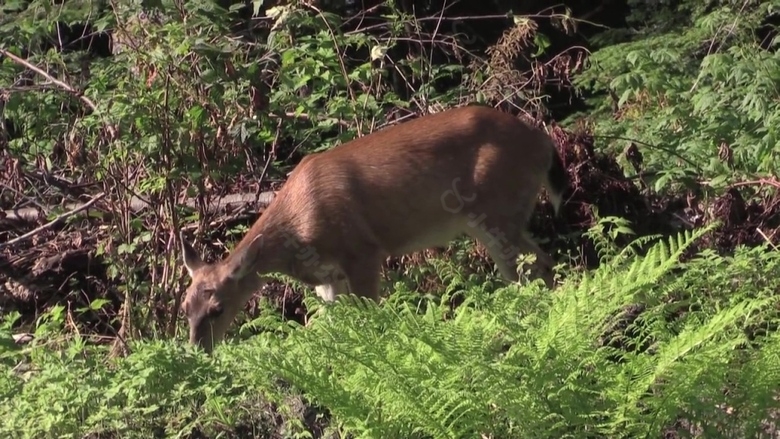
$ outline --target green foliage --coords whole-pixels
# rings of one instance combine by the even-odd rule
[[[690,26],[649,27],[631,42],[603,47],[589,58],[590,67],[574,81],[586,91],[598,93],[600,97],[590,99],[595,108],[592,118],[597,133],[612,141],[598,143],[621,149],[634,138],[644,157],[644,171],[649,174],[657,191],[678,182],[684,184],[695,179],[717,190],[736,180],[778,175],[777,127],[780,109],[776,84],[780,78],[780,59],[774,49],[775,41],[760,41],[758,31],[766,18],[777,10],[778,4],[772,1],[725,2],[720,0],[705,7],[693,7],[686,16]],[[618,119],[614,121],[612,105],[618,108]],[[613,98],[602,99],[608,91]]]
[[[383,305],[348,297],[326,308],[305,327],[290,327],[284,332],[267,332],[239,343],[224,343],[211,358],[172,343],[150,342],[134,345],[130,357],[100,363],[102,349],[84,348],[72,356],[40,346],[29,348],[39,353],[28,372],[18,376],[7,366],[0,382],[2,434],[17,437],[48,437],[102,431],[132,436],[162,428],[170,435],[189,432],[194,427],[215,434],[233,423],[268,421],[271,404],[294,419],[290,397],[298,394],[330,411],[331,425],[359,437],[631,437],[655,437],[681,417],[702,427],[705,437],[759,437],[762,419],[778,407],[775,384],[780,380],[780,339],[776,331],[778,298],[780,256],[757,249],[740,249],[730,258],[704,252],[680,263],[680,256],[709,228],[654,242],[641,256],[624,254],[608,257],[599,269],[570,278],[554,292],[545,291],[540,281],[524,286],[510,285],[489,292],[452,271],[440,275],[458,284],[467,301],[455,310],[427,298],[422,310],[407,301],[390,300]],[[288,421],[286,436],[305,432],[303,423]],[[23,359],[17,350],[3,350],[3,358]],[[278,386],[279,377],[293,388]]]

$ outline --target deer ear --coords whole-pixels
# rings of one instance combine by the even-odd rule
[[[232,259],[230,274],[229,276],[234,279],[240,279],[251,274],[256,263],[258,255],[262,252],[263,238],[263,234],[259,234],[253,238],[249,245],[245,246],[240,253],[234,255]]]
[[[184,238],[183,233],[180,233],[180,238],[182,255],[183,263],[189,274],[191,277],[195,271],[202,267],[204,264],[198,253]]]

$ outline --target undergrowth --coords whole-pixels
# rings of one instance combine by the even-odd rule
[[[705,191],[717,193],[737,181],[750,181],[776,177],[778,160],[776,121],[780,115],[777,82],[780,75],[776,31],[764,31],[777,14],[778,1],[749,0],[742,2],[714,1],[705,6],[699,2],[685,2],[687,11],[675,13],[690,23],[670,30],[668,17],[653,12],[644,19],[652,23],[635,35],[632,41],[603,46],[588,59],[589,68],[573,80],[582,92],[599,95],[586,99],[594,106],[590,113],[571,116],[570,122],[583,116],[589,120],[602,148],[614,152],[624,151],[632,141],[641,152],[640,167],[647,184],[659,191],[679,186],[696,187],[695,182]]]
[[[595,271],[571,274],[554,293],[536,283],[490,289],[461,276],[451,261],[438,261],[435,266],[453,294],[466,300],[453,311],[447,300],[391,298],[380,305],[354,298],[344,298],[310,321],[308,328],[267,315],[259,322],[267,331],[241,342],[227,341],[210,358],[176,341],[135,342],[128,357],[108,358],[105,350],[75,338],[54,349],[52,339],[23,348],[12,346],[8,330],[3,332],[0,431],[4,437],[70,437],[98,433],[112,437],[186,437],[195,430],[210,437],[233,437],[238,426],[251,426],[240,437],[311,437],[312,415],[299,412],[302,401],[326,408],[329,428],[363,438],[423,438],[500,437],[505,438],[656,437],[682,417],[704,437],[761,437],[762,423],[778,408],[776,385],[780,380],[780,339],[776,332],[780,259],[777,252],[741,248],[727,258],[705,251],[681,261],[692,243],[709,229],[635,246],[619,252],[602,240],[603,265]]]

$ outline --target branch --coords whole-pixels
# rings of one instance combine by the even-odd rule
[[[343,127],[349,129],[353,127],[351,123],[345,120],[337,118],[322,116],[313,117],[306,113],[297,114],[294,112],[286,112],[280,115],[276,113],[269,113],[270,116],[281,119],[288,118],[305,120],[311,122],[322,122],[330,120]]]
[[[777,178],[773,177],[768,178],[760,178],[756,180],[737,182],[730,185],[729,187],[733,187],[751,185],[758,185],[762,186],[767,185],[772,186],[780,190],[780,182]]]
[[[238,208],[255,203],[261,206],[267,206],[275,197],[274,191],[264,191],[259,194],[255,193],[245,193],[231,194],[220,197],[213,200],[206,206],[206,211],[210,213],[225,209]],[[0,218],[19,221],[33,221],[37,220],[39,213],[38,209],[31,207],[25,207],[25,208],[0,211]],[[134,195],[130,200],[129,207],[130,212],[135,214],[144,209],[151,207],[149,203]],[[64,208],[80,211],[84,209],[84,204],[80,203],[67,203]],[[197,208],[197,201],[193,198],[189,198],[178,202],[192,208]],[[44,208],[50,208],[45,205]]]
[[[4,49],[0,48],[0,54],[7,57],[18,64],[23,66],[35,72],[44,77],[65,91],[75,96],[93,111],[97,111],[97,105],[80,91],[75,89],[68,84],[55,78],[50,74],[42,69],[32,64],[28,61],[19,57]]]
[[[88,202],[75,209],[62,214],[58,216],[53,220],[35,229],[16,238],[10,240],[4,243],[0,243],[0,248],[2,248],[20,242],[33,236],[55,225],[59,222],[84,210],[88,209],[93,204],[105,197],[105,193],[100,193]]]

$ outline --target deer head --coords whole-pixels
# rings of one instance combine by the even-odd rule
[[[211,352],[215,343],[221,340],[232,322],[248,299],[265,282],[252,271],[262,250],[262,235],[258,235],[251,240],[249,245],[236,250],[230,257],[218,263],[210,264],[203,261],[197,251],[180,234],[181,248],[184,265],[192,281],[185,293],[182,309],[188,320],[190,329],[189,336],[190,342],[201,347],[207,352]]]

